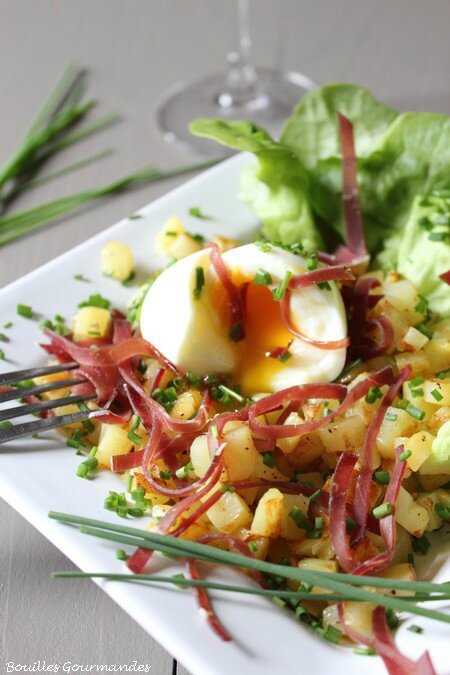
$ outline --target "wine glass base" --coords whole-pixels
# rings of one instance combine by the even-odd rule
[[[254,96],[242,102],[236,101],[228,92],[226,75],[215,75],[196,81],[176,83],[166,92],[157,104],[157,123],[166,142],[181,145],[205,155],[215,156],[232,154],[232,151],[209,140],[191,135],[188,128],[189,122],[198,117],[216,117],[228,120],[247,119],[263,127],[274,136],[278,136],[285,121],[303,95],[315,87],[314,83],[304,75],[293,71],[279,71],[260,68],[256,70],[257,78],[257,85]]]

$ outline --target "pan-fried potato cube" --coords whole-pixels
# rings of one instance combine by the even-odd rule
[[[431,379],[433,380],[428,380],[423,384],[424,394],[424,400],[431,404],[441,406],[450,406],[450,380],[445,381],[437,379]]]
[[[183,233],[173,238],[174,240],[171,245],[167,249],[167,254],[170,258],[174,258],[178,260],[202,249],[202,243],[193,238],[192,236],[187,233]]]
[[[347,601],[343,603],[343,611],[346,624],[355,631],[363,635],[368,636],[372,636],[372,615],[376,605],[371,603],[351,601]]]
[[[416,581],[417,577],[414,569],[412,565],[408,563],[401,563],[399,564],[393,565],[384,571],[380,576],[387,579],[406,581]],[[414,591],[400,590],[391,590],[386,593],[400,597],[404,597],[414,595]]]
[[[438,489],[433,491],[419,494],[416,501],[428,511],[429,515],[429,522],[426,531],[432,531],[438,529],[442,526],[443,521],[436,512],[435,507],[437,503],[445,504],[443,506],[450,506],[450,496],[447,490],[440,490]]]
[[[51,373],[47,375],[35,378],[34,379],[34,384],[38,385],[43,384],[55,383],[60,380],[70,379],[71,375],[67,372],[59,372],[57,373]],[[51,400],[65,397],[70,391],[69,387],[53,390],[41,394],[41,398],[45,400]]]
[[[409,554],[412,552],[412,542],[411,535],[404,528],[397,524],[397,530],[396,545],[394,555],[392,560],[391,565],[395,565],[401,563],[407,562]]]
[[[406,460],[409,467],[412,471],[417,471],[422,465],[431,453],[431,449],[434,437],[426,431],[421,431],[416,433],[404,441],[404,450],[413,453]]]
[[[414,501],[410,494],[401,486],[398,498],[395,513],[395,520],[411,534],[416,537],[421,537],[428,525],[429,521],[429,515],[427,510]]]
[[[419,423],[404,410],[390,406],[384,419],[377,438],[377,451],[385,458],[394,459],[395,455],[395,439],[400,437],[409,436],[417,430]]]
[[[411,326],[404,335],[398,343],[398,347],[399,351],[417,351],[424,347],[424,345],[430,340],[425,335],[415,328]]]
[[[210,457],[206,434],[203,434],[194,439],[190,449],[190,460],[194,468],[195,474],[199,477],[203,477],[207,471],[211,463],[211,457]]]
[[[301,438],[301,436],[292,436],[294,437],[279,439],[277,441],[277,446],[284,454],[288,454],[292,453],[295,449]],[[284,425],[298,425],[304,423],[304,421],[297,412],[291,412],[285,420]]]
[[[432,374],[432,370],[424,348],[417,352],[405,352],[395,355],[394,359],[399,370],[401,370],[407,366],[411,366],[413,377],[418,376],[422,376],[426,377]]]
[[[295,541],[296,540],[303,539],[305,535],[304,528],[298,527],[297,523],[289,514],[295,509],[302,512],[302,513],[306,518],[309,505],[309,499],[302,495],[295,495],[283,494],[283,511],[281,523],[280,536],[286,539]]]
[[[444,338],[438,338],[434,337],[424,346],[423,350],[427,357],[430,364],[431,370],[432,373],[436,373],[449,367],[450,359],[450,341],[448,337]]]
[[[100,467],[109,469],[112,455],[124,455],[129,453],[133,447],[133,443],[127,438],[128,429],[116,424],[102,424],[100,432],[99,442],[96,457]]]
[[[211,507],[207,512],[207,516],[216,529],[223,533],[230,534],[239,527],[247,527],[252,521],[252,513],[243,499],[235,492],[225,492],[221,497],[218,502]]]
[[[338,573],[338,565],[336,561],[332,560],[323,560],[316,558],[305,558],[298,563],[298,567],[302,569],[321,572],[332,573]],[[332,593],[332,590],[317,586],[313,586],[311,590],[312,593]]]
[[[423,474],[420,468],[417,476],[421,487],[427,491],[432,491],[437,489],[448,483],[449,479],[449,475],[444,473],[434,474]]]
[[[101,269],[103,274],[118,280],[123,281],[129,279],[134,273],[134,259],[132,250],[129,246],[119,241],[109,241],[102,247],[101,254]]]
[[[160,254],[171,257],[168,250],[179,235],[185,232],[184,227],[180,219],[176,216],[171,216],[166,221],[161,231],[156,238],[156,248]]]
[[[246,424],[239,422],[234,428],[226,430],[223,435],[223,439],[226,444],[224,451],[224,462],[228,475],[230,481],[235,481],[244,480],[250,477],[254,473],[256,465],[260,458],[260,455],[255,447],[250,429]]]
[[[300,541],[293,542],[289,542],[291,553],[297,556],[317,557],[323,560],[330,560],[334,558],[334,551],[329,537],[322,536],[320,539],[308,539],[306,538]]]
[[[255,478],[260,478],[266,480],[277,480],[284,481],[289,478],[276,467],[271,467],[265,464],[264,463],[264,459],[262,455],[258,452],[259,456],[256,462],[254,473]]]
[[[409,280],[404,279],[385,286],[385,300],[391,305],[411,324],[418,324],[423,316],[414,309],[417,305],[419,301],[419,295],[415,287]]]
[[[202,397],[200,392],[196,390],[189,390],[180,395],[174,404],[170,414],[172,418],[179,420],[189,420],[195,415],[200,405]]]
[[[356,452],[363,447],[366,431],[366,427],[361,417],[355,415],[350,417],[345,418],[337,422],[332,422],[319,430],[319,436],[327,452]]]
[[[109,331],[111,315],[109,309],[88,306],[80,308],[74,317],[73,322],[73,338],[75,342],[85,339],[96,337],[103,337],[107,335]]]
[[[251,530],[252,534],[276,539],[280,533],[283,515],[283,507],[284,503],[283,494],[276,488],[270,488],[262,497],[259,502],[256,509],[251,526]]]

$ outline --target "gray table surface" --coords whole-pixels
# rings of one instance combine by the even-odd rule
[[[120,111],[124,121],[65,153],[65,163],[110,146],[116,148],[114,155],[22,198],[21,207],[99,184],[151,162],[167,167],[197,159],[194,155],[164,144],[154,122],[155,99],[174,81],[222,70],[232,32],[234,1],[213,0],[0,0],[0,162],[7,160],[47,92],[71,59],[90,68],[89,89],[99,101],[98,113],[113,109]],[[450,113],[449,40],[450,2],[446,0],[252,0],[252,19],[255,63],[269,66],[281,51],[285,66],[303,71],[317,82],[352,81],[370,87],[383,101],[402,110],[417,109]],[[170,656],[92,583],[54,583],[49,576],[54,569],[72,569],[71,563],[15,512],[0,499],[0,672],[6,672],[6,663],[31,664],[35,662],[89,664],[126,664],[134,661],[150,665],[153,675],[167,675],[177,670]],[[172,180],[116,197],[48,229],[0,249],[0,285],[7,284],[67,250],[172,188],[179,180]],[[178,672],[187,672],[178,664]]]

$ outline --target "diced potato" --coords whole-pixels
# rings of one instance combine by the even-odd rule
[[[431,404],[441,406],[450,406],[450,380],[431,379],[426,381],[423,385],[424,393],[424,400]]]
[[[134,273],[134,259],[132,250],[129,246],[119,241],[109,241],[102,247],[101,254],[101,269],[103,274],[118,280],[123,281],[129,279]]]
[[[171,257],[168,250],[178,236],[184,232],[184,227],[180,219],[175,216],[171,216],[165,223],[161,231],[156,238],[156,248],[160,254]]]
[[[400,370],[409,365],[412,369],[412,373],[413,377],[418,376],[429,376],[433,372],[431,368],[430,363],[427,357],[426,349],[427,345],[425,345],[425,348],[417,352],[404,352],[394,356],[395,361],[398,368]]]
[[[419,301],[419,295],[414,285],[409,280],[403,279],[394,283],[385,286],[385,297],[386,301],[405,317],[408,322],[412,324],[418,324],[423,316],[414,309]]]
[[[417,577],[414,569],[412,565],[408,563],[401,563],[399,564],[393,565],[384,571],[380,576],[387,579],[406,581],[416,581]],[[392,590],[387,593],[398,597],[402,597],[414,595],[414,591],[396,590]]]
[[[298,563],[298,567],[302,569],[321,572],[332,573],[338,573],[338,565],[336,561],[330,560],[323,560],[316,558],[305,558]],[[323,587],[314,586],[311,590],[312,593],[332,593],[332,590],[323,588]]]
[[[277,480],[284,481],[288,480],[288,476],[281,472],[276,466],[272,467],[268,466],[264,464],[264,460],[262,455],[258,453],[259,455],[256,462],[254,473],[255,478],[260,478],[266,480]]]
[[[416,501],[428,511],[429,515],[429,522],[426,529],[428,531],[433,531],[440,528],[443,524],[443,520],[438,515],[435,509],[436,503],[443,503],[446,507],[450,502],[450,494],[445,490],[435,490],[435,491],[419,494]]]
[[[412,543],[411,536],[404,528],[397,524],[396,546],[391,565],[395,565],[401,563],[407,562],[409,554],[412,552]]]
[[[292,453],[295,449],[301,438],[301,436],[295,436],[288,438],[278,439],[277,446],[284,454],[288,454]],[[284,425],[298,425],[304,423],[304,421],[297,412],[291,412],[285,420]]]
[[[291,552],[297,556],[316,557],[325,560],[330,560],[334,558],[334,551],[329,537],[323,536],[318,539],[310,539],[304,538],[303,540],[294,542],[289,542]]]
[[[427,421],[435,411],[436,409],[435,405],[428,403],[425,399],[425,395],[424,384],[421,384],[416,387],[410,387],[410,382],[406,382],[403,388],[403,398],[409,401],[413,405],[423,411],[425,414],[424,420]]]
[[[305,533],[304,528],[299,528],[295,521],[289,515],[294,508],[299,509],[306,517],[307,515],[309,504],[309,499],[302,495],[295,495],[283,494],[283,511],[281,523],[280,537],[290,540],[304,539]]]
[[[220,498],[218,502],[207,511],[207,515],[212,524],[222,533],[230,534],[239,527],[247,527],[252,521],[252,513],[243,499],[235,492],[225,492]]]
[[[85,339],[96,337],[104,337],[109,333],[111,314],[108,309],[87,306],[80,308],[74,317],[73,322],[73,338],[75,342]]]
[[[194,439],[190,449],[190,460],[193,466],[195,474],[199,477],[203,477],[207,471],[211,463],[211,459],[207,441],[207,434],[201,435]]]
[[[178,260],[202,249],[202,243],[197,241],[187,233],[183,233],[173,238],[174,240],[171,245],[167,249],[167,254],[170,258],[174,258]]]
[[[301,437],[294,451],[287,455],[286,456],[289,462],[298,467],[303,468],[307,467],[320,457],[324,453],[325,449],[318,432],[314,432]]]
[[[448,338],[440,338],[434,337],[424,346],[423,350],[430,364],[431,372],[436,373],[444,370],[449,367],[450,359],[450,340]]]
[[[113,455],[124,455],[129,453],[133,447],[133,443],[127,438],[128,428],[115,424],[102,424],[100,432],[99,442],[96,457],[98,461],[99,467],[110,469],[110,463]]]
[[[363,446],[366,433],[366,427],[360,416],[352,416],[331,423],[319,430],[319,436],[327,452],[358,452]]]
[[[60,372],[56,373],[51,373],[47,375],[35,378],[33,383],[37,385],[54,383],[60,380],[70,379],[70,374],[67,372]],[[64,387],[66,388],[57,389],[42,393],[41,398],[45,400],[51,400],[65,397],[70,391],[70,387]]]
[[[377,438],[377,451],[384,457],[394,459],[395,455],[395,439],[403,436],[408,437],[418,429],[418,421],[412,417],[404,410],[393,407],[389,407],[386,415],[384,419]]]
[[[213,241],[218,247],[220,253],[224,253],[226,251],[236,247],[240,245],[238,241],[234,239],[228,238],[218,235],[213,237]]]
[[[429,515],[427,510],[414,501],[410,494],[401,486],[398,498],[395,513],[395,520],[411,534],[417,537],[422,536],[429,522]]]
[[[172,418],[179,420],[189,420],[195,415],[200,405],[202,397],[200,392],[196,390],[190,390],[181,394],[175,402],[170,414]]]
[[[372,615],[376,605],[371,603],[352,601],[347,601],[343,603],[343,609],[345,621],[348,626],[355,631],[363,635],[368,636],[372,636]]]
[[[429,340],[429,338],[415,328],[411,326],[405,334],[397,344],[397,348],[401,351],[417,351],[424,347],[424,346]]]
[[[283,494],[276,488],[270,488],[262,497],[258,504],[252,521],[251,530],[252,534],[276,539],[280,534],[284,508],[284,503]]]
[[[431,449],[434,437],[426,431],[421,431],[414,434],[404,442],[404,450],[412,453],[410,457],[406,460],[409,467],[412,471],[417,471],[422,465],[431,453]]]
[[[256,466],[260,459],[260,455],[255,447],[250,429],[246,424],[240,422],[233,428],[225,430],[223,438],[226,445],[224,451],[224,461],[230,481],[235,481],[244,480],[250,477],[254,473]]]
[[[438,435],[437,434],[441,426],[450,420],[450,406],[444,406],[437,409],[429,419],[427,420],[426,425],[427,430],[434,435]]]
[[[271,542],[270,538],[256,536],[252,534],[250,530],[241,526],[231,534],[239,539],[240,539],[249,545],[249,549],[254,557],[260,560],[266,559]]]
[[[439,488],[449,482],[449,478],[448,474],[441,473],[437,474],[426,474],[422,473],[422,467],[418,472],[417,476],[420,484],[423,489],[428,491],[432,491]]]
[[[434,330],[433,334],[438,338],[445,338],[450,339],[450,318],[444,318],[437,322],[434,326]]]

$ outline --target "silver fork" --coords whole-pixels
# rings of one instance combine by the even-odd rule
[[[106,414],[107,410],[103,409],[92,411],[88,409],[75,413],[70,413],[54,417],[8,425],[4,424],[15,418],[37,413],[70,404],[80,403],[95,398],[97,394],[93,394],[71,396],[16,406],[0,410],[0,444],[25,436]],[[5,385],[13,385],[12,389],[0,392],[0,404],[10,400],[19,399],[86,382],[86,378],[80,377],[24,387],[17,386],[21,381],[55,373],[73,370],[79,367],[77,361],[50,366],[46,366],[5,373],[0,375],[0,389]]]

